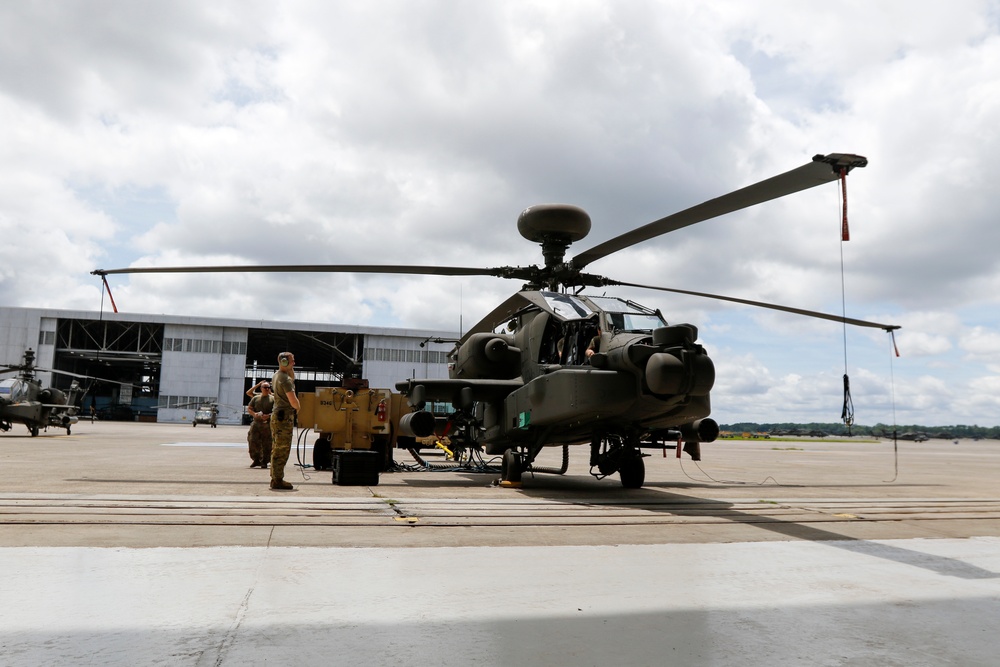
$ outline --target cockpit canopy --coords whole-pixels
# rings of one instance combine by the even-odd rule
[[[8,379],[0,381],[0,398],[14,403],[23,401],[28,399],[28,387],[26,383],[19,379]]]
[[[541,294],[550,311],[559,318],[565,321],[590,318],[596,312],[581,298],[577,296],[543,291]]]
[[[616,297],[571,295],[542,291],[541,295],[550,312],[562,321],[567,321],[590,319],[596,314],[603,313],[607,328],[613,332],[650,333],[656,329],[667,325],[660,313],[634,302]]]

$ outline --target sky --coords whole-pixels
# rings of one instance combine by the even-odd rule
[[[570,248],[566,258],[650,221],[807,163],[816,153],[857,153],[871,161],[847,178],[850,242],[841,241],[841,194],[835,182],[674,232],[595,261],[587,270],[622,281],[727,295],[901,325],[893,341],[885,332],[657,291],[605,287],[593,292],[620,295],[661,310],[670,323],[694,323],[717,369],[712,415],[721,423],[838,422],[846,372],[857,424],[1000,425],[1000,194],[995,173],[1000,147],[1000,0],[888,2],[598,1],[178,2],[63,0],[0,4],[0,305],[111,310],[94,270],[139,266],[290,264],[404,264],[491,267],[542,263],[541,249],[515,231],[519,211],[538,203],[570,203],[584,208],[594,221],[590,235]],[[284,320],[458,331],[469,328],[522,284],[497,278],[300,274],[193,274],[108,277],[121,312]]]

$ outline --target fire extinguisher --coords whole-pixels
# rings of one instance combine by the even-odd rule
[[[379,422],[385,422],[387,418],[387,407],[386,402],[383,398],[378,404],[376,410],[376,417]]]

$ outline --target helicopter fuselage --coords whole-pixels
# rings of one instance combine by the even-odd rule
[[[711,419],[703,424],[711,412],[709,392],[714,383],[714,367],[703,347],[696,342],[697,329],[690,325],[668,325],[658,312],[622,299],[526,290],[510,301],[511,312],[501,312],[500,327],[482,323],[459,341],[448,380],[410,380],[396,385],[419,410],[426,401],[451,402],[454,422],[469,424],[465,437],[484,446],[488,454],[502,454],[512,448],[538,451],[542,446],[589,443],[612,436],[635,444],[667,436],[693,441],[714,441]],[[403,424],[404,431],[422,420],[414,415]]]

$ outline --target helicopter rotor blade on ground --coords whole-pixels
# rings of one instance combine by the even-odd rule
[[[655,290],[725,301],[780,311],[820,319],[828,320],[860,327],[877,328],[889,332],[902,328],[898,325],[890,325],[851,318],[819,312],[746,299],[678,289],[617,281],[608,281],[608,285],[616,285]]]
[[[815,155],[812,162],[792,170],[665,217],[604,242],[575,256],[569,263],[578,271],[591,263],[620,250],[684,227],[836,180],[840,177],[842,168],[845,172],[855,167],[867,166],[867,159],[861,156],[850,154]]]

